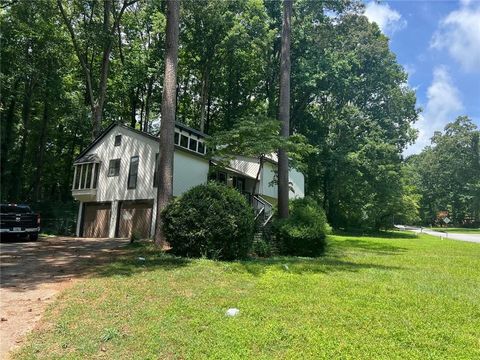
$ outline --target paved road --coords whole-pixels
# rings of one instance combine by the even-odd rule
[[[419,233],[424,233],[435,236],[448,239],[455,240],[471,242],[480,243],[480,234],[472,234],[452,233],[448,233],[430,230],[428,229],[423,229],[410,227],[406,229],[412,231]]]
[[[91,274],[98,265],[111,261],[121,252],[121,248],[128,240],[112,239],[90,239],[59,237],[53,238],[42,238],[35,242],[0,242],[0,277],[1,281],[0,294],[0,311],[1,315],[0,330],[0,359],[7,359],[9,351],[21,343],[26,333],[30,331],[41,317],[47,305],[52,302],[59,292],[73,283],[75,279]]]

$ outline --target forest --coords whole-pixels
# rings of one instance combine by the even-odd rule
[[[467,115],[453,119],[442,132],[435,133],[430,145],[418,154],[406,158],[403,151],[416,140],[415,124],[422,110],[417,105],[415,91],[408,85],[406,72],[390,49],[388,37],[363,15],[363,3],[357,0],[319,1],[295,0],[292,17],[290,134],[300,137],[309,149],[293,163],[305,173],[306,193],[324,208],[329,223],[336,229],[375,229],[391,227],[394,223],[431,225],[437,220],[438,213],[447,211],[455,225],[478,226],[480,222],[480,131]],[[71,196],[73,160],[102,130],[115,121],[157,136],[161,114],[166,22],[165,3],[160,0],[11,0],[1,2],[1,103],[1,202],[29,202],[57,221],[55,230],[66,232],[75,219],[75,204]],[[269,131],[278,131],[271,120],[278,120],[280,53],[282,22],[282,5],[280,1],[246,0],[226,1],[204,0],[181,0],[175,120],[215,137],[239,131],[246,126],[267,138]]]

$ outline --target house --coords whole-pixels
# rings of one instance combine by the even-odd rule
[[[79,203],[79,208],[76,232],[77,236],[92,237],[130,237],[134,234],[140,237],[153,236],[155,227],[157,182],[156,169],[159,147],[158,138],[147,133],[117,123],[113,123],[90,144],[77,158],[74,163],[74,175],[72,187],[72,195]],[[241,156],[237,156],[227,165],[217,164],[206,156],[205,134],[177,122],[175,129],[175,137],[173,195],[178,196],[193,187],[211,180],[219,181],[236,188],[247,196],[258,213],[271,214],[272,204],[276,202],[277,188],[273,181],[277,164],[276,159],[272,156],[266,158],[261,169],[259,159]],[[290,175],[290,197],[304,197],[304,179],[302,174],[292,169]]]

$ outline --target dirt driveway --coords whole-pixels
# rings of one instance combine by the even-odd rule
[[[41,317],[46,307],[61,290],[71,285],[73,281],[92,272],[95,266],[110,261],[121,252],[121,248],[129,241],[117,239],[93,239],[62,237],[42,238],[35,242],[0,242],[0,277],[1,281],[0,296],[0,359],[6,359],[10,350],[21,344],[26,333],[33,329],[36,323]]]

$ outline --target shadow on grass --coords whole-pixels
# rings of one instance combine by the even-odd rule
[[[290,257],[278,257],[229,262],[225,261],[218,261],[212,262],[212,266],[218,266],[228,272],[248,273],[257,276],[261,276],[269,270],[279,270],[294,274],[313,273],[356,272],[369,269],[385,271],[402,269],[401,267],[378,264],[371,262],[366,263],[349,261],[341,259],[342,253],[341,248],[335,246],[334,251],[330,251],[324,256],[316,258]],[[166,271],[173,270],[187,266],[193,263],[195,259],[177,257],[160,251],[148,243],[128,245],[128,255],[118,257],[114,262],[98,269],[95,275],[99,277],[120,276],[131,276],[140,272],[164,270]],[[403,248],[379,244],[372,244],[368,242],[355,240],[346,240],[341,242],[347,247],[352,247],[384,254],[404,251]]]
[[[105,266],[99,268],[96,273],[97,277],[120,276],[131,276],[137,273],[146,271],[165,270],[167,271],[172,270],[186,266],[191,263],[191,259],[178,257],[165,253],[154,246],[151,242],[144,241],[127,245],[124,249],[128,250],[116,258],[115,261]]]
[[[372,237],[382,239],[416,239],[418,238],[417,234],[412,232],[398,231],[388,231],[366,232],[358,232],[352,231],[336,230],[332,235],[344,236],[367,237]]]
[[[277,270],[281,270],[292,274],[319,273],[325,274],[339,272],[357,272],[370,269],[383,271],[396,270],[402,269],[401,267],[384,265],[372,263],[359,263],[343,260],[329,256],[315,258],[301,258],[293,257],[269,259],[260,259],[249,261],[238,262],[238,266],[233,268],[234,271],[243,272],[247,272],[255,276],[262,276],[268,269]]]
[[[374,242],[357,239],[346,239],[334,243],[332,250],[333,253],[342,253],[342,250],[349,249],[359,249],[365,252],[380,255],[396,255],[407,251],[407,248],[390,244]]]

